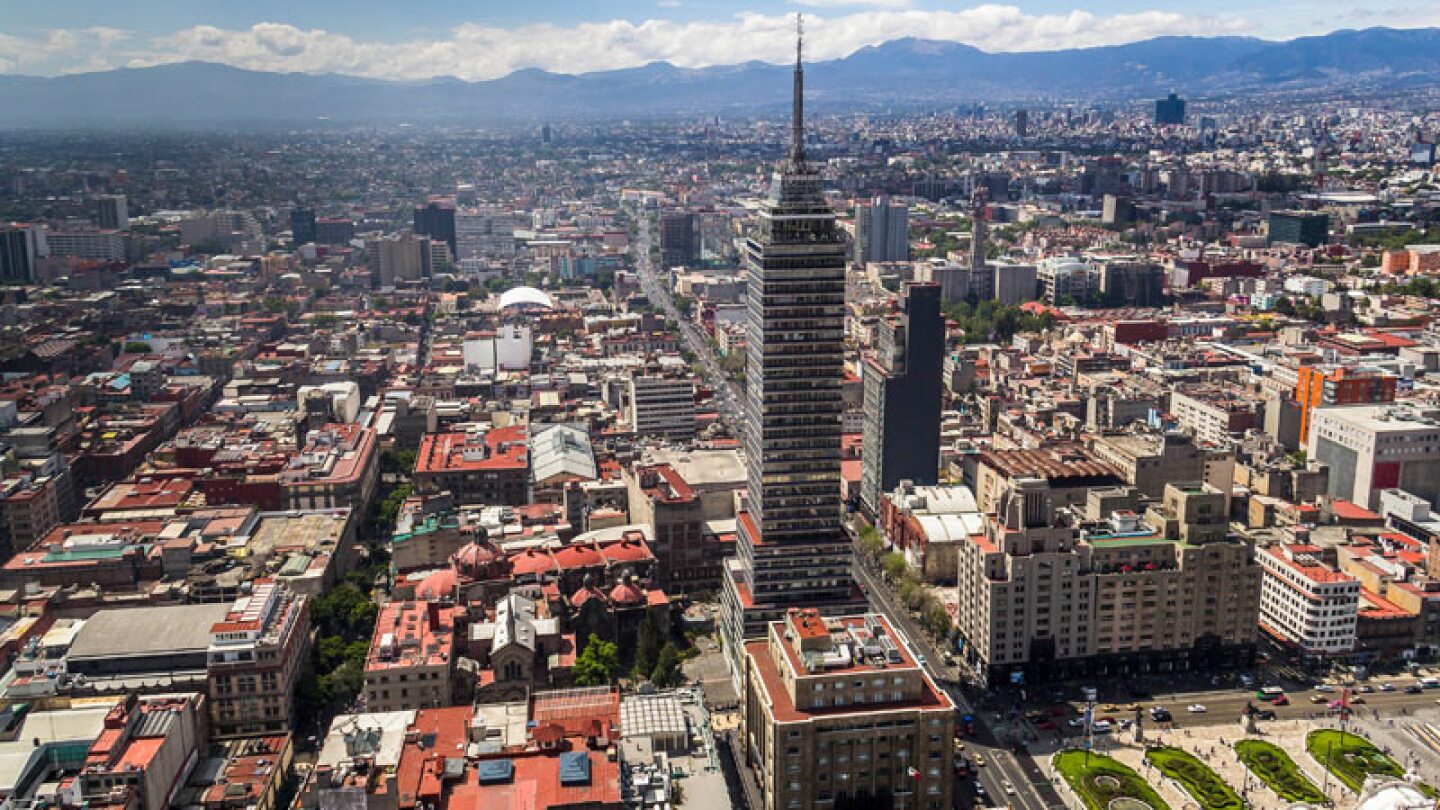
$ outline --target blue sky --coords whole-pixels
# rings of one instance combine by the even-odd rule
[[[1348,0],[1245,2],[1241,0],[1032,0],[986,4],[961,0],[425,0],[119,0],[9,0],[0,27],[0,72],[44,75],[198,59],[256,69],[331,72],[387,78],[422,78],[444,74],[482,80],[530,66],[567,73],[623,67],[658,60],[694,67],[756,59],[781,62],[788,57],[789,16],[800,10],[810,17],[809,53],[816,59],[840,57],[860,47],[903,36],[951,39],[992,51],[1037,50],[1114,44],[1168,34],[1238,34],[1284,39],[1347,27],[1440,25],[1440,4],[1432,0],[1383,0],[1367,6]]]

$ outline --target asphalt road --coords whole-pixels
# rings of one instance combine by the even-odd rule
[[[651,261],[652,223],[648,217],[642,217],[639,223],[638,235],[634,246],[633,259],[641,287],[650,301],[668,318],[677,324],[684,343],[700,364],[703,377],[714,393],[713,402],[722,421],[737,435],[743,426],[744,393],[739,386],[729,379],[720,366],[709,338],[695,323],[680,312],[669,289],[661,282],[660,273]]]
[[[973,807],[976,800],[974,784],[977,779],[988,793],[984,803],[988,806],[1009,806],[1015,810],[1052,810],[1066,806],[1033,757],[1012,747],[1014,737],[1029,730],[993,722],[993,714],[977,711],[959,683],[959,668],[944,665],[942,654],[907,610],[900,605],[879,575],[858,558],[854,568],[857,579],[865,589],[872,607],[901,629],[917,653],[926,657],[925,668],[932,678],[950,697],[962,715],[968,714],[976,718],[976,734],[966,737],[964,755],[973,760],[977,754],[986,764],[973,769],[974,778],[957,780],[955,791],[955,807],[962,809]],[[1007,782],[1012,792],[1006,791]]]

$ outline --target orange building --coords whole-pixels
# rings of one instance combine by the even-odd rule
[[[1394,401],[1398,378],[1375,368],[1324,366],[1302,366],[1299,371],[1295,397],[1301,408],[1300,442],[1303,446],[1308,440],[1311,413],[1315,407],[1360,404],[1375,404]]]

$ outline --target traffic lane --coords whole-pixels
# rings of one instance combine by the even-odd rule
[[[1330,702],[1338,699],[1338,693],[1305,693],[1289,696],[1289,705],[1275,706],[1259,700],[1251,693],[1234,693],[1219,695],[1178,696],[1178,701],[1139,701],[1144,710],[1143,720],[1147,728],[1180,728],[1232,724],[1239,718],[1248,703],[1260,710],[1275,711],[1276,720],[1292,720],[1331,716]],[[1368,694],[1360,696],[1365,702],[1351,705],[1352,717],[1396,716],[1401,712],[1436,705],[1440,690],[1428,690],[1420,694],[1406,694],[1402,692]],[[1053,718],[1064,730],[1066,736],[1077,736],[1083,729],[1069,725],[1070,720],[1079,716],[1083,709],[1083,703],[1071,702],[1066,717]],[[1150,720],[1149,709],[1158,704],[1171,712],[1174,723],[1157,724]],[[1096,717],[1113,717],[1120,720],[1133,719],[1133,711],[1107,710],[1102,706],[1096,706]],[[1190,704],[1204,705],[1207,711],[1193,714],[1187,710]],[[1310,694],[1321,694],[1326,700],[1322,703],[1311,703]]]
[[[1000,796],[1008,803],[1018,802],[1022,810],[1046,810],[1046,805],[1030,786],[1030,779],[1021,767],[1012,753],[1004,751],[995,751],[994,762],[1002,776],[1002,782]],[[1005,793],[1003,784],[1007,780],[1014,789],[1013,795]]]

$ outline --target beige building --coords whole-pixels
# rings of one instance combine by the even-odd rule
[[[783,620],[769,623],[766,638],[745,642],[741,732],[748,763],[761,788],[765,810],[805,810],[885,801],[896,810],[944,810],[952,805],[954,704],[927,676],[888,622],[878,614],[825,619],[814,609],[791,609]]]
[[[1083,516],[1073,511],[1056,521],[1048,518],[1051,493],[1043,481],[1023,478],[1012,483],[997,514],[989,516],[985,534],[962,544],[959,556],[959,628],[966,641],[967,662],[991,683],[1010,682],[1017,672],[1026,680],[1176,671],[1244,663],[1254,657],[1261,576],[1248,543],[1228,537],[1225,494],[1203,483],[1166,485],[1162,502],[1139,514],[1139,492],[1124,489],[1092,490]]]

